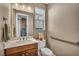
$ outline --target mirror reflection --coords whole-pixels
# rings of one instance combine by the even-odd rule
[[[16,13],[16,35],[22,36],[26,36],[27,34],[27,21],[28,15],[19,13]]]
[[[26,18],[23,18],[19,21],[21,21],[21,29],[20,33],[22,34],[19,35],[23,36],[26,36],[26,29],[27,31],[26,24]]]

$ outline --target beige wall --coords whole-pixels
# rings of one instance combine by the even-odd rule
[[[2,12],[2,8],[0,8],[0,47],[2,47],[2,41],[1,43],[2,39],[2,24],[1,26],[2,22],[2,14],[1,16]],[[0,51],[0,55],[4,54],[1,52],[3,52],[1,48]]]
[[[79,4],[48,4],[48,29],[47,27],[48,31],[48,34],[54,37],[59,38],[63,40],[69,41],[75,43],[79,42],[79,28],[78,30],[79,26],[79,23],[78,25],[79,21],[77,20],[79,20],[78,16],[79,18]],[[79,46],[69,44],[59,41],[51,39],[48,35],[48,41],[51,49],[53,50],[56,55],[79,55]]]
[[[8,15],[8,8],[4,7],[0,5],[0,56],[3,55],[4,55],[3,48],[2,35],[3,22],[3,17],[8,17],[7,13]]]
[[[8,8],[3,6],[0,6],[0,43],[2,40],[2,33],[3,21],[3,17],[8,18]],[[6,23],[7,23],[7,22],[6,21]]]

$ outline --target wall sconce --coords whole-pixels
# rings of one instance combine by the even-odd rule
[[[23,4],[22,8],[24,9],[25,7]]]
[[[28,10],[31,10],[31,8],[32,7],[28,6]]]
[[[3,17],[3,21],[6,23],[7,18]]]
[[[16,2],[15,6],[17,7],[18,5]]]

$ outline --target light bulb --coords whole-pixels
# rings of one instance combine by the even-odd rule
[[[25,8],[24,4],[22,7]]]
[[[18,5],[16,2],[15,6],[17,7]]]
[[[28,6],[28,10],[31,10],[31,8],[32,7]]]

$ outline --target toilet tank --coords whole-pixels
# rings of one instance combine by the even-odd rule
[[[38,49],[44,48],[46,45],[46,40],[38,40]]]

